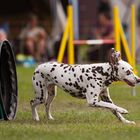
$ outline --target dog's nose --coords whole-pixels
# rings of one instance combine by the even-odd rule
[[[136,79],[137,83],[140,83],[140,78],[138,78]]]

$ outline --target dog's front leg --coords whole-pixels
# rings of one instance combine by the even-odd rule
[[[101,100],[107,102],[113,103],[112,99],[110,97],[108,88],[107,88],[101,92],[100,95]],[[112,110],[111,109],[112,112],[121,122],[131,124],[135,124],[135,122],[134,121],[130,121],[124,118],[119,112]]]
[[[119,112],[122,114],[125,114],[129,112],[125,109],[120,107],[119,107],[116,105],[112,103],[103,101],[101,100],[99,100],[99,94],[101,93],[95,92],[100,90],[95,90],[93,94],[93,92],[90,92],[86,93],[86,95],[87,101],[90,106],[99,107],[105,108]]]
[[[129,112],[127,110],[121,107],[119,107],[116,105],[112,103],[101,101],[96,101],[98,102],[93,102],[93,105],[97,107],[100,107],[110,109],[121,113],[122,114],[126,114]]]

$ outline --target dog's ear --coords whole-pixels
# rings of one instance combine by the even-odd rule
[[[113,49],[112,47],[109,53],[109,63],[113,65],[118,64],[118,61],[121,60],[121,56],[120,52],[115,51],[114,47]]]

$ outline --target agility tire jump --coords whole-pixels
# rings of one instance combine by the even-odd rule
[[[14,119],[16,115],[17,105],[18,92],[17,85],[17,79],[16,68],[14,56],[11,45],[10,44],[7,40],[0,42],[0,119],[3,120],[12,120]]]

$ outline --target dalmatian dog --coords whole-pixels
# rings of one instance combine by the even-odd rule
[[[53,119],[50,112],[50,106],[56,94],[55,86],[57,86],[64,90],[64,91],[69,92],[72,96],[77,98],[86,99],[89,106],[94,107],[106,108],[110,110],[118,119],[124,123],[134,124],[135,122],[134,121],[130,121],[125,118],[121,115],[129,112],[125,109],[114,104],[111,99],[109,93],[108,87],[112,82],[117,81],[122,81],[126,82],[129,86],[134,86],[138,83],[140,82],[140,78],[133,73],[133,70],[131,66],[126,62],[122,60],[119,52],[117,52],[112,48],[110,52],[109,59],[110,57],[109,62],[105,63],[90,64],[80,65],[70,65],[61,63],[53,62],[49,62],[41,64],[37,67],[35,71],[32,79],[33,85],[35,92],[35,98],[32,100],[30,102],[32,112],[32,116],[34,120],[39,121],[39,118],[36,107],[41,104],[43,103],[45,106],[45,108],[48,119]]]

